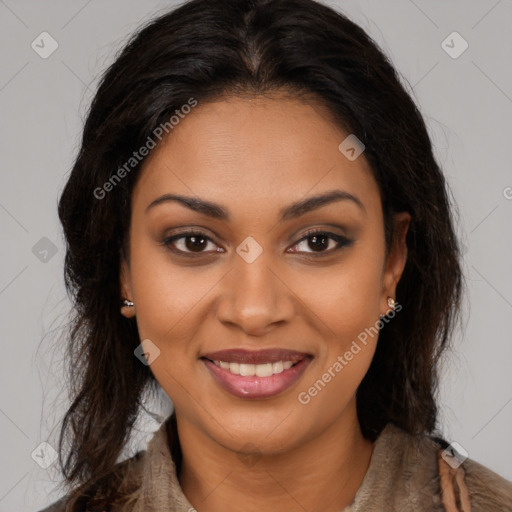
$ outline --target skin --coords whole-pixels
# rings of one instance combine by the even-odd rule
[[[327,110],[319,105],[276,93],[263,97],[226,97],[211,103],[199,104],[147,158],[133,192],[128,261],[122,261],[121,293],[136,304],[121,311],[126,317],[136,315],[141,340],[150,339],[161,351],[149,367],[175,405],[183,463],[178,479],[190,503],[200,512],[235,511],[288,511],[335,512],[351,503],[367,471],[374,445],[362,436],[356,412],[355,393],[372,360],[378,336],[371,337],[359,353],[307,404],[299,403],[298,394],[309,389],[365,329],[375,325],[390,310],[386,298],[396,296],[395,291],[405,265],[407,251],[405,242],[410,216],[404,212],[394,217],[398,235],[389,256],[385,257],[384,227],[380,193],[364,154],[351,162],[337,148],[348,134],[332,121]],[[314,358],[300,379],[289,389],[275,397],[253,400],[237,398],[220,388],[198,356],[227,348],[263,349],[280,347],[310,353]],[[290,220],[279,222],[279,210],[292,203],[334,189],[344,190],[359,198],[365,210],[348,200],[335,201]],[[150,202],[167,193],[198,197],[221,205],[230,212],[230,221],[214,219],[174,202],[166,202],[145,211]],[[211,238],[195,253],[189,237],[174,241],[174,247],[193,255],[189,258],[175,254],[161,241],[185,228],[196,228]],[[328,238],[318,251],[305,233],[311,227],[345,236],[353,242],[336,250],[337,242]],[[245,261],[235,250],[250,235],[264,250],[252,263]]]

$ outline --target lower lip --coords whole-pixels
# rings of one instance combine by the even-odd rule
[[[259,399],[271,397],[283,392],[292,386],[300,377],[310,362],[311,358],[305,358],[293,366],[283,372],[266,377],[248,376],[235,375],[228,370],[218,366],[206,359],[201,359],[219,385],[230,393],[240,398],[253,399]]]

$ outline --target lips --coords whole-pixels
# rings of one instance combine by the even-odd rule
[[[239,398],[252,399],[261,399],[273,397],[287,390],[297,382],[313,358],[313,356],[307,353],[281,349],[269,349],[257,351],[249,351],[242,349],[231,349],[206,354],[200,357],[215,382],[231,394]]]

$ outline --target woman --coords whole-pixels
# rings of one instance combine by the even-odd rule
[[[75,397],[63,421],[59,451],[69,493],[47,510],[239,511],[497,511],[512,510],[512,484],[444,442],[436,417],[437,365],[459,318],[463,283],[447,185],[434,157],[424,121],[389,62],[361,28],[328,7],[310,0],[193,0],[150,23],[135,35],[102,79],[85,124],[81,149],[58,206],[67,242],[66,284],[74,299],[77,318],[69,339]],[[148,390],[160,386],[172,400],[175,410],[155,434],[147,449],[124,461],[117,462]]]

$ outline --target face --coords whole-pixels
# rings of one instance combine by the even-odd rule
[[[338,421],[354,421],[355,393],[372,360],[378,337],[372,327],[378,326],[379,316],[390,311],[386,297],[395,297],[395,288],[405,265],[406,252],[404,240],[409,218],[408,213],[397,216],[398,240],[386,260],[383,216],[379,190],[364,155],[349,160],[337,147],[349,135],[334,124],[323,107],[275,95],[271,98],[229,98],[198,105],[147,158],[133,192],[129,248],[131,257],[122,264],[121,292],[133,301],[140,338],[151,359],[150,370],[174,403],[179,424],[188,425],[224,447],[236,450],[249,442],[267,453],[283,452],[310,440]],[[182,201],[170,196],[184,196]]]

